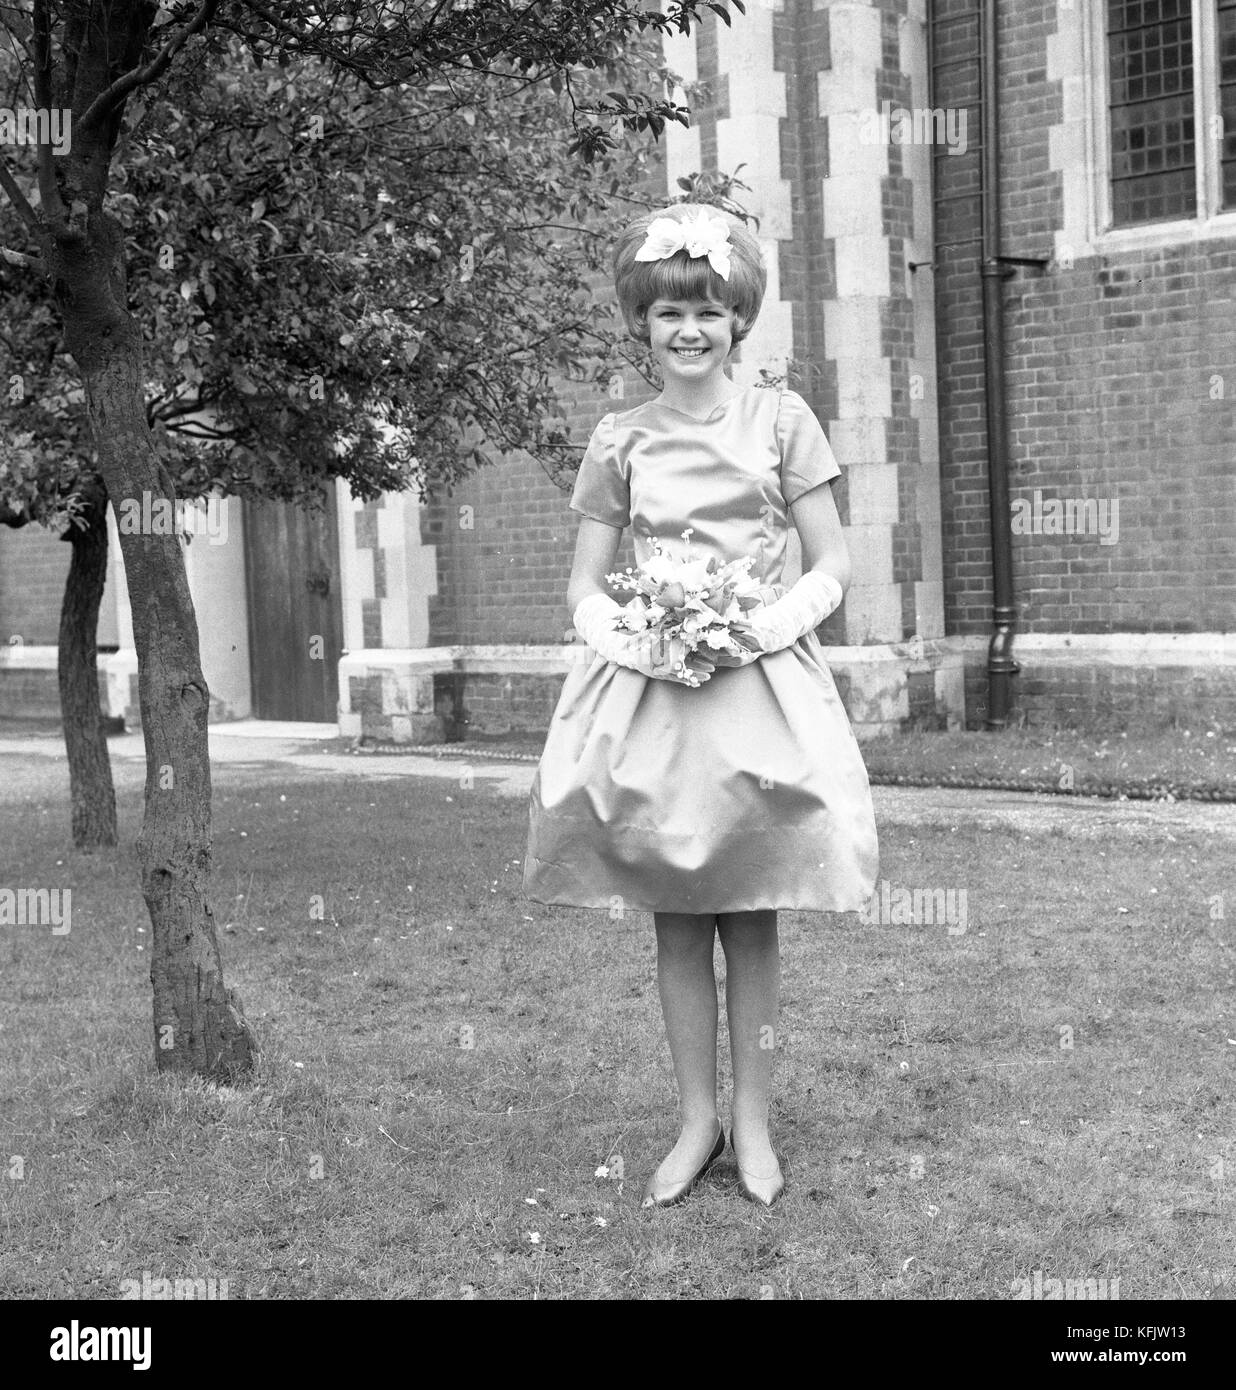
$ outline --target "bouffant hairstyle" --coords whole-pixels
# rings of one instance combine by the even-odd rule
[[[749,334],[758,315],[767,284],[767,273],[759,244],[740,219],[713,205],[678,203],[640,216],[621,231],[614,250],[613,267],[617,296],[629,333],[644,344],[651,338],[647,323],[647,311],[656,300],[716,299],[732,312],[733,342],[736,346]],[[731,250],[729,280],[718,275],[705,256],[691,257],[685,248],[664,259],[643,262],[635,260],[653,220],[662,217],[683,221],[703,213],[719,217],[728,224]]]

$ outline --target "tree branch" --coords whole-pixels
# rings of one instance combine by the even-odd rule
[[[52,82],[51,18],[48,9],[48,0],[34,0],[33,17],[35,48],[34,79],[36,106],[49,113],[53,107]],[[37,175],[43,214],[52,226],[63,226],[67,216],[57,185],[50,144],[39,144],[37,151]]]
[[[42,257],[36,254],[19,252],[5,246],[0,245],[0,260],[12,265],[41,271],[45,268]]]
[[[52,94],[52,63],[50,33],[51,23],[46,0],[35,0],[33,11],[34,57],[34,89],[36,106],[49,111],[53,105]]]
[[[278,32],[282,33],[286,37],[299,43],[305,38],[304,33],[284,21],[255,0],[246,0],[245,8],[256,14]],[[232,31],[243,37],[244,31],[232,28]]]
[[[166,428],[172,434],[190,439],[222,441],[238,438],[238,431],[234,428],[228,427],[222,428],[206,425],[199,421],[180,422],[172,421],[164,423]]]
[[[156,56],[147,64],[131,70],[117,79],[93,101],[78,123],[79,132],[86,133],[94,125],[100,122],[136,88],[147,85],[161,77],[189,38],[205,29],[212,19],[219,0],[203,0],[201,7],[190,23],[171,37]]]
[[[6,161],[0,155],[0,185],[22,219],[32,231],[37,232],[39,228],[39,218],[23,192],[12,176]]]

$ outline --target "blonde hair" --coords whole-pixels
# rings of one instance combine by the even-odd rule
[[[648,343],[647,311],[656,300],[716,299],[733,313],[733,342],[736,346],[750,333],[760,310],[767,283],[767,273],[759,244],[740,219],[711,204],[677,203],[634,219],[619,235],[613,254],[615,289],[629,333],[640,342]],[[639,262],[634,258],[644,242],[651,221],[662,216],[682,222],[702,212],[718,217],[728,224],[731,252],[729,280],[725,280],[714,271],[706,257],[692,257],[683,249],[664,259]]]

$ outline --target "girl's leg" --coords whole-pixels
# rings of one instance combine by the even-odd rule
[[[732,1140],[739,1165],[749,1174],[758,1178],[773,1178],[779,1169],[768,1135],[768,1118],[778,1017],[780,963],[776,910],[718,914],[718,928],[727,964],[727,1014],[731,1045],[734,1091],[732,1113]]]
[[[716,915],[655,913],[659,990],[668,1040],[679,1091],[681,1128],[679,1141],[657,1170],[656,1181],[661,1188],[688,1179],[701,1167],[715,1143],[717,1132],[717,1070],[716,1047],[718,1004],[713,959],[716,925]]]

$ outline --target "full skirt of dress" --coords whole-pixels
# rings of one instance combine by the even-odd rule
[[[721,667],[699,688],[645,676],[596,656],[573,666],[564,684],[530,795],[530,825],[524,877],[524,893],[537,903],[699,914],[776,909],[849,912],[864,907],[878,875],[878,844],[868,778],[856,739],[817,638],[809,635],[744,667]]]

